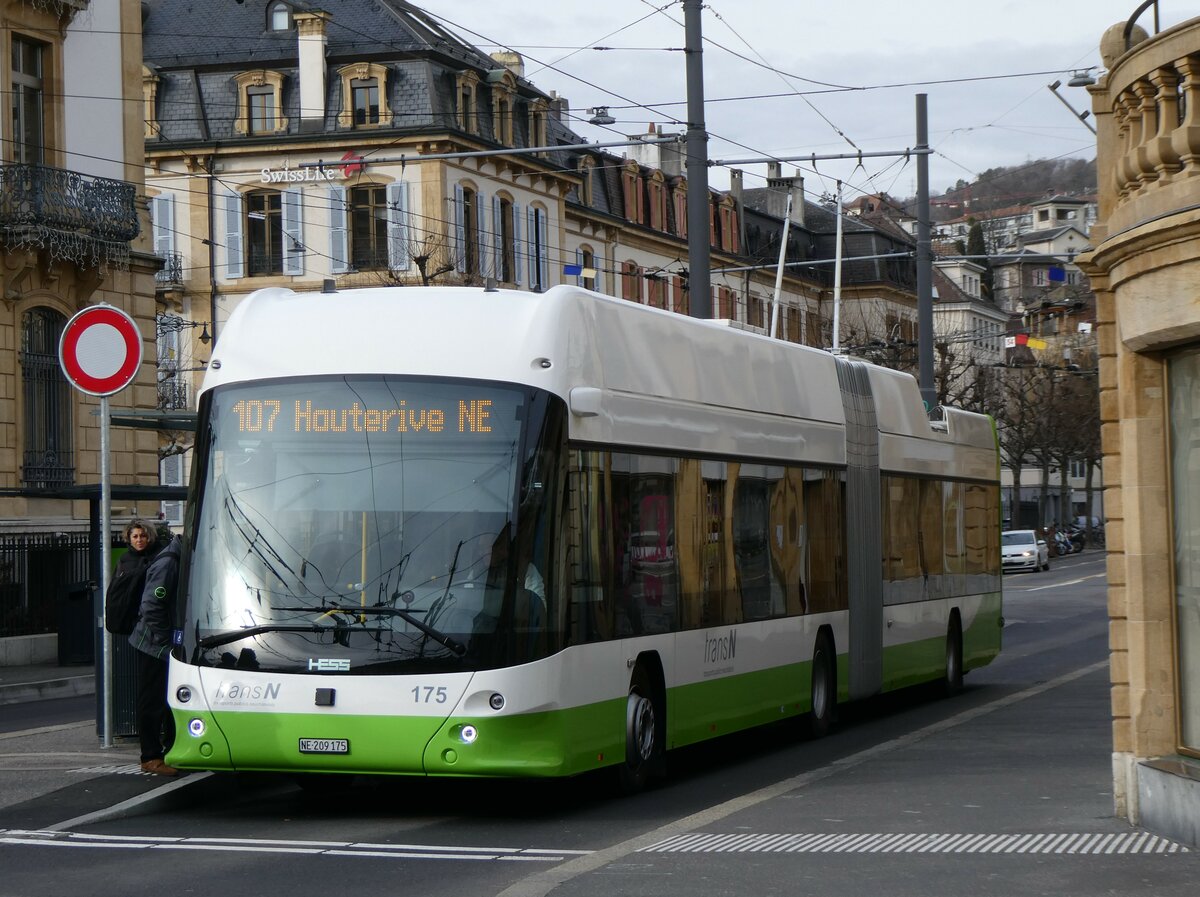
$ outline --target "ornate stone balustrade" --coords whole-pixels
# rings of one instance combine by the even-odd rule
[[[1200,202],[1200,19],[1194,19],[1151,37],[1136,29],[1133,46],[1126,51],[1119,25],[1107,32],[1100,50],[1109,71],[1090,89],[1097,126],[1098,172],[1111,183],[1101,185],[1100,219],[1105,222],[1100,234],[1093,232],[1093,242]]]

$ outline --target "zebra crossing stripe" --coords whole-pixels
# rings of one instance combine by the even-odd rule
[[[668,838],[641,849],[644,853],[780,853],[927,853],[1107,855],[1188,853],[1189,848],[1177,842],[1143,831],[1122,833],[873,833],[720,834],[686,833]]]

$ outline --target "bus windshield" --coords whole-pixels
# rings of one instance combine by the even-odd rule
[[[207,396],[200,415],[196,504],[183,628],[186,657],[199,665],[282,672],[371,673],[478,669],[534,659],[558,645],[544,570],[551,532],[545,493],[561,451],[562,402],[530,388],[487,383],[377,376],[282,380],[220,387]]]

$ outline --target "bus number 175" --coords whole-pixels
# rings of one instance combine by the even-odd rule
[[[441,704],[446,703],[448,696],[446,687],[422,686],[416,686],[411,689],[415,703],[434,703]]]

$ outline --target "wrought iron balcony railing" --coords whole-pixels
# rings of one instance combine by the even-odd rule
[[[186,382],[172,378],[161,380],[158,384],[158,410],[167,411],[188,410],[188,390]]]
[[[182,253],[171,251],[158,254],[164,261],[163,268],[155,274],[156,283],[163,286],[183,285],[183,262]]]
[[[48,250],[52,259],[65,259],[83,266],[128,266],[129,243],[139,234],[135,187],[128,183],[40,165],[22,164],[0,164],[0,228],[9,246]]]

